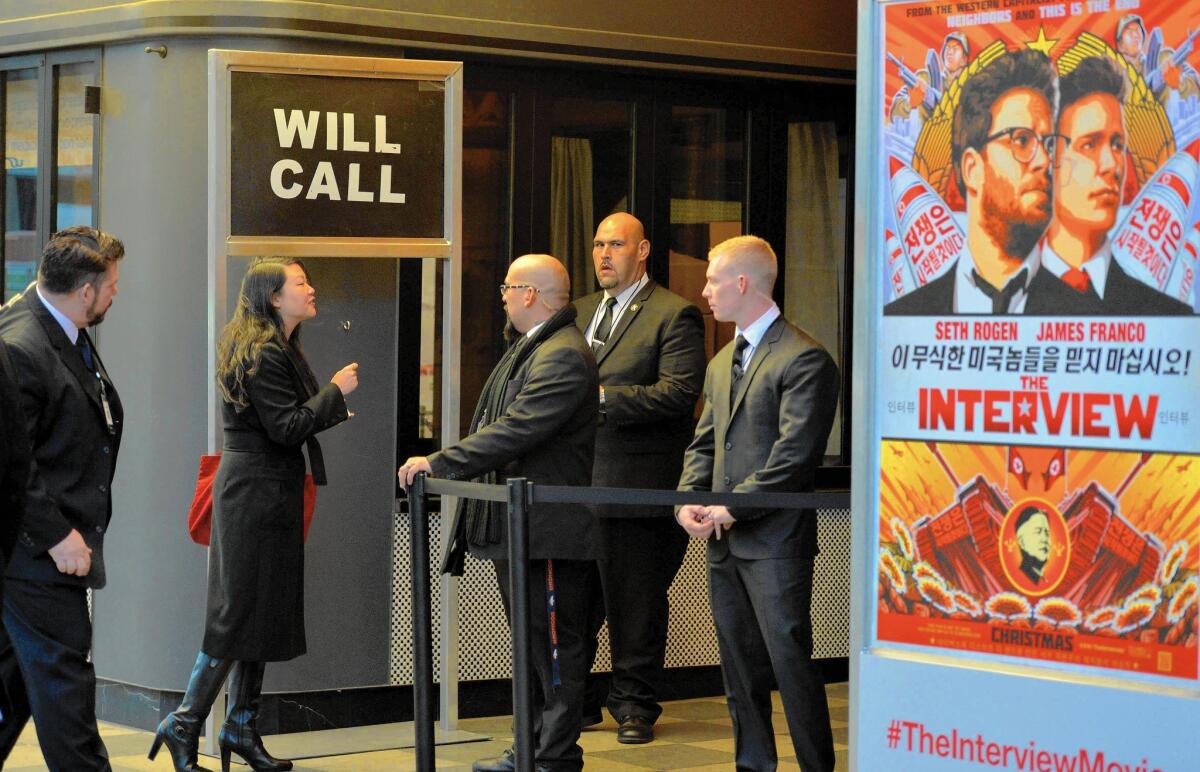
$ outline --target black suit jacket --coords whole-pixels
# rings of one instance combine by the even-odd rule
[[[800,492],[812,490],[816,468],[820,465],[832,426],[840,385],[838,370],[830,355],[820,344],[781,316],[770,325],[748,364],[732,404],[730,395],[733,343],[728,344],[709,362],[704,387],[705,404],[694,438],[687,451],[678,490],[753,492]],[[717,540],[709,539],[709,560],[721,559],[727,552],[748,559],[816,556],[818,551],[815,513],[811,510],[729,508],[737,522]]]
[[[38,297],[34,284],[10,303],[0,315],[0,336],[5,340],[16,369],[27,433],[32,447],[32,462],[26,492],[25,514],[6,576],[35,581],[66,583],[98,588],[104,586],[103,538],[112,514],[111,488],[123,424],[123,407],[97,351],[94,360],[104,382],[116,430],[111,435],[106,425],[97,377],[87,370],[79,351]],[[47,550],[63,540],[75,528],[92,550],[92,571],[83,578],[59,573]]]
[[[8,347],[0,337],[0,435],[3,439],[0,443],[0,574],[1,576],[11,556],[22,518],[31,457],[15,368],[8,353]]]
[[[600,384],[605,388],[605,402],[596,436],[596,459],[592,475],[592,485],[606,487],[674,489],[681,473],[683,454],[694,433],[694,407],[702,387],[705,362],[703,321],[697,306],[650,280],[627,306],[597,357]],[[578,329],[584,334],[605,297],[604,291],[576,300]],[[621,506],[596,506],[598,516],[623,517],[672,514],[672,507],[633,508]]]
[[[495,470],[499,478],[524,477],[534,482],[552,485],[588,486],[591,480],[598,407],[598,377],[593,353],[574,324],[576,309],[569,305],[545,323],[549,328],[524,343],[510,380],[506,383],[500,416],[459,442],[428,457],[433,475],[449,479],[471,479]],[[594,559],[594,516],[586,505],[558,504],[534,506],[530,516],[530,559]],[[502,541],[495,545],[470,545],[471,554],[484,559],[508,559],[507,521],[501,520]]]
[[[1109,263],[1103,300],[1092,290],[1082,294],[1066,285],[1063,281],[1046,270],[1039,271],[1035,280],[1043,289],[1042,297],[1049,297],[1056,304],[1064,301],[1072,314],[1115,316],[1149,316],[1190,315],[1194,313],[1189,305],[1161,292],[1126,273],[1116,260],[1112,259]],[[1046,315],[1065,312],[1045,309],[1038,305],[1038,310],[1025,312]]]
[[[1097,307],[1095,297],[1079,293],[1046,270],[1040,268],[1031,281],[1024,311],[1025,315],[1049,316],[1072,315],[1097,315],[1104,312]],[[954,296],[957,264],[955,264],[934,280],[886,304],[884,308],[884,316],[937,316],[954,314]]]
[[[1114,258],[1109,262],[1101,314],[1117,316],[1155,315],[1190,315],[1194,312],[1190,306],[1128,275]]]

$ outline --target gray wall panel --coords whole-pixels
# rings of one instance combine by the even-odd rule
[[[123,238],[126,248],[116,302],[100,332],[100,347],[125,405],[126,422],[114,488],[114,517],[106,542],[109,587],[95,594],[94,659],[99,677],[159,688],[182,688],[200,642],[206,581],[206,550],[189,542],[184,523],[200,454],[206,449],[207,263],[206,258],[205,43],[196,41],[178,47],[167,60],[144,54],[141,46],[109,47],[104,54],[99,226]]]
[[[208,296],[206,224],[207,190],[207,52],[210,47],[368,54],[368,48],[290,40],[192,38],[169,41],[169,56],[146,55],[143,43],[105,47],[102,76],[100,226],[124,239],[126,251],[116,304],[100,330],[100,347],[126,407],[126,424],[114,488],[114,519],[105,545],[110,585],[95,595],[94,659],[99,677],[158,689],[183,690],[203,634],[207,551],[188,540],[185,518],[193,487],[199,455],[207,451],[207,376]],[[387,683],[390,564],[390,492],[386,510],[370,516],[378,526],[378,556],[370,559],[379,567],[378,600],[366,602],[376,626],[365,632],[379,653],[330,670],[318,659],[273,669],[267,684],[271,690],[305,690]],[[330,636],[314,630],[315,615],[337,606],[322,602],[310,607],[309,640],[322,642]],[[316,560],[317,570],[333,570],[332,562],[352,560],[347,555]],[[321,575],[310,571],[307,587],[322,584]],[[377,371],[371,377],[395,381]],[[391,471],[381,484],[390,487]]]

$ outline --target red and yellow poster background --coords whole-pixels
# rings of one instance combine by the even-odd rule
[[[1197,678],[1197,599],[1200,594],[1200,553],[1195,538],[1200,522],[1200,458],[1183,455],[887,440],[882,445],[881,472],[878,633],[879,639],[1191,678]],[[1032,501],[1052,519],[1050,554],[1040,586],[1035,586],[1017,570],[1021,548],[1011,526],[1016,516]]]

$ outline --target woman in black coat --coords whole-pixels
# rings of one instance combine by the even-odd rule
[[[300,322],[316,315],[315,295],[302,264],[296,259],[264,258],[252,263],[243,281],[238,305],[218,344],[217,382],[223,399],[223,450],[214,485],[206,632],[181,706],[160,723],[149,755],[152,760],[166,742],[176,769],[197,772],[198,734],[220,687],[229,673],[230,709],[219,736],[223,770],[228,770],[230,753],[237,753],[255,770],[291,770],[292,762],[273,758],[266,752],[256,728],[265,662],[289,660],[306,652],[303,613],[303,496],[305,464],[301,446],[306,445],[315,483],[325,484],[323,461],[315,434],[347,419],[345,396],[357,387],[357,363],[345,367],[320,388],[297,344]]]

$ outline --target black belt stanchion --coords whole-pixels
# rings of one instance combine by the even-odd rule
[[[414,696],[414,725],[417,771],[431,772],[435,769],[433,665],[431,623],[431,594],[427,497],[430,488],[439,494],[507,504],[509,536],[509,584],[511,592],[510,624],[513,648],[513,706],[515,762],[516,772],[533,772],[535,762],[532,665],[529,560],[529,514],[534,505],[533,487],[526,478],[507,479],[507,500],[502,486],[431,479],[420,473],[408,492],[411,523]],[[541,504],[678,505],[688,503],[782,509],[837,509],[849,507],[850,491],[747,493],[604,488],[537,485],[536,499]],[[451,526],[451,545],[456,539],[457,518]],[[442,563],[444,571],[449,564],[449,552]]]
[[[416,767],[419,772],[433,772],[435,767],[433,665],[432,658],[431,591],[429,549],[429,522],[426,491],[426,474],[418,474],[408,493],[410,521],[412,644],[413,655],[414,735],[416,758]]]
[[[532,673],[530,630],[531,622],[529,580],[529,533],[527,504],[528,498],[527,482],[525,478],[512,478],[507,481],[509,495],[508,505],[511,617],[511,631],[513,643],[513,693],[515,765],[517,772],[532,772],[534,768]]]

